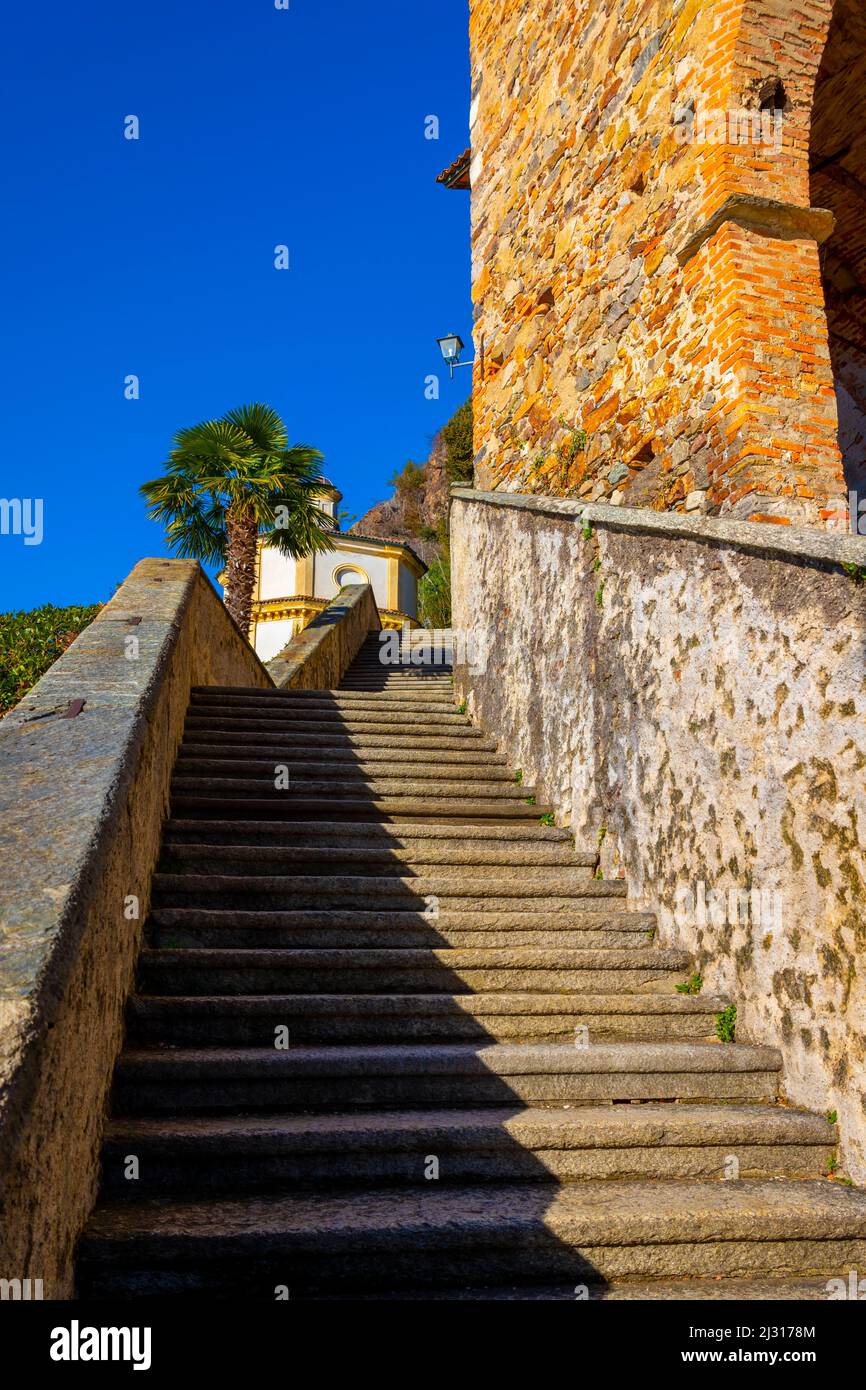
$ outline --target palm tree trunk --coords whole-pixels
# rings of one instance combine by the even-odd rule
[[[226,515],[226,578],[225,599],[226,607],[245,636],[249,637],[255,579],[258,527],[255,518],[251,511],[239,508],[231,508]]]

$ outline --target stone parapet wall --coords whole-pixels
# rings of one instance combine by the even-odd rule
[[[266,666],[277,688],[324,690],[335,689],[370,632],[381,630],[382,626],[371,584],[345,586],[335,599]]]
[[[169,786],[193,685],[271,686],[271,680],[196,562],[152,559],[142,560],[95,620],[0,725],[0,1123],[0,1279],[42,1279],[46,1298],[71,1295],[73,1248],[95,1198],[106,1100],[117,1053],[169,797]]]
[[[728,992],[738,1005],[739,1037],[782,1047],[791,1103],[840,1114],[844,1159],[857,1182],[866,1177],[866,608],[866,540],[722,519],[700,521],[604,506],[455,489],[451,522],[454,628],[486,655],[483,664],[455,666],[457,690],[480,725],[493,735],[584,850],[600,847],[605,877],[626,877],[632,902],[658,911],[661,944],[684,946],[694,953],[708,989]]]

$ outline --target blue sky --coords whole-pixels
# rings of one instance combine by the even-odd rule
[[[0,100],[4,212],[0,232],[2,454],[0,498],[44,498],[44,536],[40,545],[25,545],[22,536],[0,535],[0,609],[104,600],[141,556],[167,553],[160,528],[147,521],[137,485],[158,474],[176,429],[253,399],[268,401],[283,415],[293,439],[317,445],[351,512],[359,514],[389,492],[387,478],[409,458],[424,459],[432,436],[468,393],[469,374],[440,372],[436,336],[453,329],[470,342],[469,197],[435,185],[435,175],[468,145],[468,0],[407,1],[291,0],[288,12],[268,0],[213,0],[193,7],[168,0],[76,6],[51,0],[6,9]],[[425,376],[440,373],[441,399],[425,400]],[[140,399],[124,399],[124,380],[130,373],[140,377]],[[290,270],[274,269],[274,247],[289,246]],[[140,139],[123,138],[127,115],[139,116]],[[439,141],[425,139],[425,116],[439,118]]]

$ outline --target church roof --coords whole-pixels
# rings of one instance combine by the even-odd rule
[[[377,546],[386,546],[404,551],[420,568],[422,572],[426,572],[428,567],[414,549],[406,543],[392,538],[366,535],[354,531],[344,532],[336,531],[334,535],[336,539],[353,540]]]
[[[470,189],[471,185],[470,181],[471,147],[465,150],[455,161],[438,175],[436,181],[451,189]]]

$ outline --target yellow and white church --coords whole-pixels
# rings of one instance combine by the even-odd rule
[[[418,581],[428,568],[410,546],[396,541],[340,532],[336,513],[343,494],[329,482],[322,487],[320,507],[333,521],[334,547],[296,560],[259,541],[250,640],[261,660],[270,661],[329,604],[343,586],[361,583],[371,584],[384,629],[401,629],[406,624],[417,627]]]

